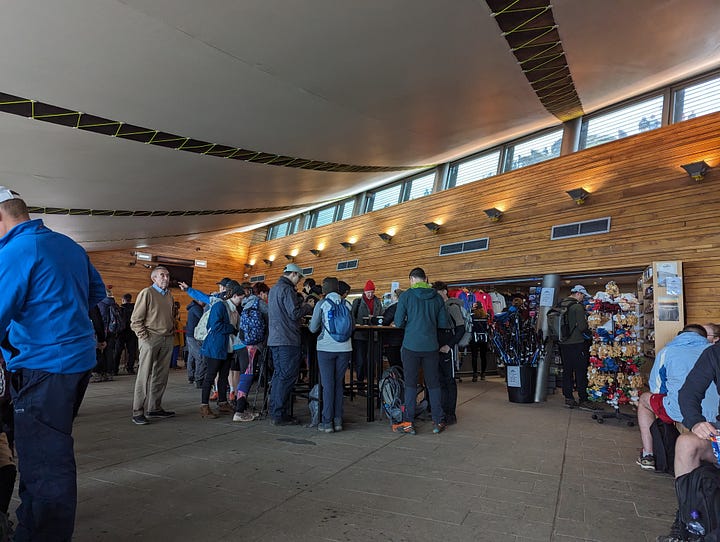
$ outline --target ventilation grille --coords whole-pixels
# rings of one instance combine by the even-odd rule
[[[350,260],[338,262],[336,268],[337,271],[347,270],[352,269],[354,269],[358,267],[358,261],[359,260],[355,259],[354,260]]]
[[[610,217],[568,224],[556,225],[552,227],[551,234],[551,240],[555,240],[592,235],[608,233],[610,230]]]
[[[455,243],[440,245],[439,255],[441,256],[488,250],[489,242],[489,238],[481,238],[477,239],[469,240]]]
[[[303,276],[307,277],[308,276],[312,275],[314,271],[314,268],[312,267],[307,267],[302,269]]]
[[[261,282],[265,281],[265,276],[264,274],[262,275],[258,275],[250,277],[249,281],[252,283],[257,282]]]

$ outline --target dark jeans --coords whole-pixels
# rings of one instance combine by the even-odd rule
[[[15,413],[15,439],[20,477],[19,492],[21,503],[16,512],[19,523],[16,529],[14,540],[19,542],[70,541],[74,530],[77,495],[76,472],[72,433],[72,425],[84,396],[90,377],[90,372],[71,374],[55,374],[33,370],[21,369],[12,376],[12,391]]]
[[[128,373],[134,372],[133,371],[138,358],[138,340],[136,334],[131,330],[122,331],[118,336],[115,351],[114,367],[119,368],[120,360],[123,350],[127,349],[126,369]]]
[[[566,399],[574,399],[573,392],[574,384],[577,389],[580,403],[588,399],[587,390],[588,381],[587,378],[587,372],[589,361],[589,351],[585,342],[574,344],[560,344],[560,350],[563,366],[563,394]]]
[[[456,416],[457,391],[457,385],[453,373],[453,359],[451,353],[439,353],[439,378],[441,393],[441,403],[445,416],[446,422],[448,417],[452,417]]]
[[[480,354],[481,366],[480,374],[484,375],[487,368],[487,356],[488,346],[487,342],[476,341],[472,340],[469,345],[471,353],[471,359],[474,377],[478,372],[478,353]]]
[[[290,405],[292,392],[298,377],[302,352],[301,346],[271,346],[273,358],[274,370],[272,377],[269,403],[270,417],[275,420],[287,419],[290,414]]]
[[[346,372],[350,362],[351,352],[329,352],[319,351],[317,352],[322,388],[322,423],[326,424],[335,422],[333,420],[342,420],[343,414],[343,386]]]
[[[364,340],[352,339],[353,358],[357,382],[365,382],[367,374],[367,361],[369,340]]]
[[[423,352],[417,352],[402,348],[401,353],[403,364],[405,387],[403,421],[414,422],[417,398],[418,369],[422,365],[425,383],[427,387],[432,413],[432,418],[435,423],[441,423],[444,419],[444,414],[441,403],[441,393],[439,379],[439,359],[437,351]]]
[[[228,382],[228,378],[230,367],[230,357],[234,354],[230,354],[226,359],[205,358],[207,363],[207,371],[203,383],[201,398],[201,404],[209,404],[211,389],[217,376],[218,403],[227,402]]]

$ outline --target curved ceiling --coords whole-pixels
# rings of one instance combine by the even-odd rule
[[[586,112],[720,65],[720,38],[712,29],[720,25],[720,5],[714,0],[557,0],[550,6],[541,0],[455,0],[451,3],[428,0],[265,0],[260,2],[169,0],[67,0],[61,7],[49,0],[7,0],[0,21],[0,93],[192,140],[318,163],[356,166],[361,169],[328,171],[278,166],[175,149],[0,112],[0,183],[19,191],[32,207],[113,211],[156,211],[156,217],[118,213],[43,215],[47,223],[93,249],[134,246],[172,236],[190,236],[249,228],[376,185],[395,175],[391,170],[441,162],[559,122],[536,80],[513,43],[513,11],[542,7],[543,17],[552,21],[578,104]],[[207,209],[218,214],[192,214]]]

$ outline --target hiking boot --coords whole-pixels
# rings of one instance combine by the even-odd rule
[[[233,414],[234,410],[230,404],[226,402],[223,402],[218,404],[218,413],[223,414]]]
[[[575,408],[579,406],[578,402],[573,399],[565,399],[565,407],[570,408]]]
[[[209,405],[201,405],[200,410],[201,417],[204,419],[205,418],[215,419],[218,418],[218,414],[217,414],[211,409]]]
[[[416,434],[415,428],[411,422],[403,422],[396,424],[392,424],[392,431],[394,432],[412,434]]]
[[[232,422],[251,422],[257,419],[257,415],[250,412],[244,411],[246,412],[236,412],[233,417]]]
[[[646,455],[642,455],[636,460],[636,464],[640,466],[644,470],[655,470],[655,457],[651,453]]]
[[[599,411],[604,411],[604,408],[600,404],[586,400],[579,403],[579,410],[594,412]]]
[[[139,415],[137,416],[133,416],[132,418],[132,422],[137,425],[146,425],[150,423],[144,415]]]
[[[432,430],[434,434],[438,434],[444,431],[446,427],[446,423],[444,422],[441,422],[437,423],[433,423],[433,430]]]
[[[333,424],[329,423],[321,423],[319,424],[318,425],[318,431],[321,432],[328,433],[332,433],[334,429]]]
[[[168,418],[176,416],[174,411],[166,411],[163,409],[161,409],[156,411],[151,411],[147,413],[147,417],[150,418]]]
[[[94,373],[91,378],[90,382],[93,383],[98,383],[103,381],[103,379],[101,375],[96,373]]]

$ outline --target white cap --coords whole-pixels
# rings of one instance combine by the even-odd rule
[[[582,294],[587,297],[591,297],[587,291],[584,286],[580,285],[576,285],[571,289],[571,293],[582,293]]]
[[[13,199],[20,199],[20,194],[17,193],[4,186],[0,186],[0,203]]]
[[[304,276],[302,268],[296,264],[292,263],[288,263],[285,267],[283,271],[285,273],[293,272],[297,273],[302,277]]]

